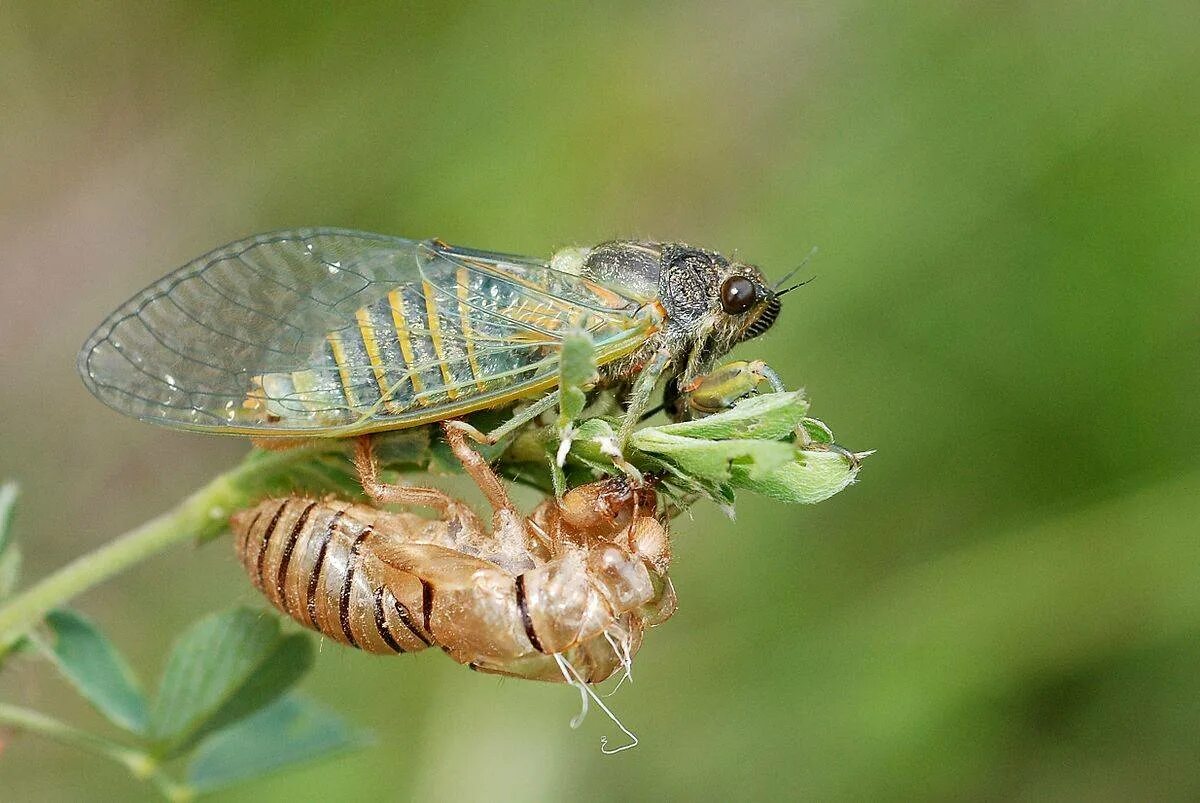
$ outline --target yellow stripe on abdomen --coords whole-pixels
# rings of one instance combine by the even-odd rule
[[[327,340],[330,346],[332,356],[338,370],[340,379],[347,403],[351,409],[359,408],[359,402],[352,389],[352,380],[344,348],[339,335],[335,332],[327,335]]]
[[[468,304],[469,282],[470,275],[465,268],[459,268],[456,274],[456,292],[459,304],[460,328],[464,339],[468,362],[472,375],[476,382],[477,389],[481,391],[485,390],[485,384],[482,378],[482,372],[475,352],[475,336],[470,323],[470,309]]]
[[[458,399],[459,391],[453,387],[455,380],[446,359],[437,302],[434,296],[437,290],[427,281],[423,281],[422,286],[427,316],[427,323],[431,342],[439,363],[440,370],[450,399]]]
[[[400,289],[389,292],[388,298],[391,309],[398,342],[405,365],[406,372],[412,385],[415,397],[418,403],[426,406],[430,401],[422,395],[424,388],[423,382],[418,372],[414,369],[415,359],[408,328],[404,315],[404,304]]]
[[[402,412],[403,408],[395,404],[394,397],[394,389],[390,388],[375,332],[374,326],[369,309],[365,307],[356,311],[356,317],[363,344],[372,368],[383,404],[392,413]]]

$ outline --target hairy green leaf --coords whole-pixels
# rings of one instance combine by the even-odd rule
[[[169,658],[154,707],[151,732],[161,756],[170,757],[184,753],[207,735],[242,719],[269,704],[290,688],[312,665],[312,648],[310,640],[302,634],[283,636],[276,618],[247,607],[202,618],[179,638]]]
[[[0,555],[4,552],[11,542],[11,524],[17,498],[19,494],[19,488],[16,482],[8,481],[0,485]]]
[[[732,476],[734,465],[747,477],[759,477],[794,460],[796,447],[784,441],[747,439],[713,440],[685,437],[665,432],[663,428],[650,428],[634,433],[633,444],[641,451],[650,453],[671,464],[687,475],[709,482],[727,482]]]
[[[820,420],[806,417],[802,420],[801,424],[802,428],[810,443],[830,445],[834,443],[833,435],[830,429]]]
[[[148,722],[148,704],[135,675],[123,657],[93,622],[76,612],[63,609],[50,613],[45,621],[51,635],[51,642],[45,645],[47,655],[72,686],[114,724],[134,733],[143,734]]]
[[[748,490],[785,502],[793,503],[814,504],[829,498],[842,490],[855,481],[858,471],[857,463],[848,456],[838,451],[806,450],[798,453],[797,459],[791,460],[768,471],[754,474],[739,465],[733,465],[731,482],[735,487]]]
[[[337,753],[362,746],[370,742],[370,735],[349,725],[335,713],[296,694],[289,694],[242,721],[210,737],[195,750],[187,769],[187,783],[196,792],[205,793],[263,776],[296,764],[327,758]]]
[[[809,404],[800,391],[765,394],[750,397],[737,403],[732,409],[695,420],[648,428],[662,433],[699,439],[722,440],[744,438],[768,440],[786,439],[802,421],[809,408]]]

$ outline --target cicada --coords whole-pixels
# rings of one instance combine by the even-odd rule
[[[599,373],[596,386],[624,389],[626,432],[647,408],[658,379],[675,376],[679,388],[694,385],[732,346],[765,332],[779,316],[783,293],[755,266],[685,244],[621,240],[559,251],[547,260],[455,247],[436,239],[419,241],[347,230],[312,228],[257,235],[214,250],[159,280],[120,307],[86,340],[77,365],[88,388],[110,407],[140,419],[176,428],[270,438],[343,437],[455,419],[477,410],[530,402],[506,427],[511,429],[554,406],[560,351],[565,334],[580,330],[592,336]]]

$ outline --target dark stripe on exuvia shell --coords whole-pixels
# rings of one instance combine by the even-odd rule
[[[246,553],[250,537],[262,516],[262,512],[261,507],[257,510],[249,525],[238,534],[237,548],[244,565],[245,563]]]
[[[288,568],[298,539],[311,513],[317,506],[317,502],[312,502],[304,508],[291,529],[285,543],[276,576],[276,588],[281,606],[287,608],[287,600],[284,588]]]
[[[383,601],[384,587],[380,586],[374,592],[374,614],[377,631],[384,642],[397,653],[404,653],[404,649],[395,638],[386,619]]]
[[[434,638],[431,627],[431,620],[434,596],[433,587],[428,581],[421,578],[423,611],[422,612],[424,629],[429,634],[430,638]]]
[[[260,548],[256,560],[255,582],[261,590],[266,588],[263,578],[265,559],[271,539],[282,515],[291,500],[284,500],[276,511],[266,528],[260,540]]]
[[[515,580],[515,586],[516,600],[526,635],[533,647],[539,652],[546,652],[537,634],[528,608],[524,582],[524,575],[518,575]]]
[[[316,615],[316,594],[330,542],[338,524],[344,515],[344,511],[339,510],[331,517],[325,530],[322,534],[318,546],[318,550],[308,582],[306,600],[306,605],[310,625],[317,628]]]
[[[367,526],[353,543],[347,561],[346,574],[339,601],[339,617],[341,629],[343,634],[351,646],[358,647],[358,643],[353,634],[350,623],[350,613],[349,609],[355,571],[360,547],[364,540],[372,534],[372,526]]]
[[[415,625],[412,618],[411,613],[407,607],[393,596],[393,602],[395,611],[399,619],[412,634],[415,637],[427,646],[432,646],[432,640],[423,633]]]

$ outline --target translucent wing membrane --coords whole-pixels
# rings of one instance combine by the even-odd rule
[[[112,408],[141,419],[179,428],[260,435],[342,435],[421,424],[530,395],[554,386],[562,336],[571,329],[587,329],[594,338],[601,364],[634,351],[655,327],[641,312],[643,302],[580,276],[551,269],[539,260],[454,248],[438,241],[415,241],[337,229],[302,229],[261,235],[227,245],[177,270],[131,299],[99,327],[82,349],[78,368],[90,390]]]

